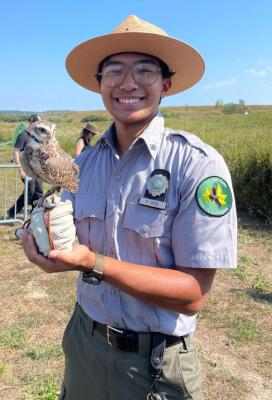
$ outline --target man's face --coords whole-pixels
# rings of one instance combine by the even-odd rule
[[[125,70],[124,80],[113,87],[108,85],[107,80],[102,77],[100,84],[101,95],[106,108],[116,121],[124,124],[143,123],[149,122],[157,112],[161,98],[171,86],[171,79],[163,79],[160,71],[158,71],[159,67],[159,62],[155,57],[144,54],[136,53],[121,53],[112,56],[106,60],[103,66],[102,72],[111,71],[115,74]],[[147,84],[138,82],[134,78],[138,76],[136,71],[140,70],[139,75],[143,73],[144,67],[148,70],[155,70],[158,72],[154,76],[154,82]],[[131,71],[134,67],[133,75]]]

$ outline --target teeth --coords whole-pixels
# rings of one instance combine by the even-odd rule
[[[132,104],[140,102],[140,99],[138,98],[119,98],[119,102],[125,104]]]

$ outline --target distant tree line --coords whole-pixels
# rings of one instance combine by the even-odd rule
[[[225,114],[236,114],[234,113],[243,114],[248,113],[248,109],[244,100],[241,99],[237,102],[239,103],[229,103],[223,104],[223,103],[222,99],[218,99],[215,104],[215,108],[221,108],[222,112]]]
[[[81,119],[82,124],[83,123],[94,122],[101,122],[110,121],[111,119],[111,118],[105,115],[96,115],[92,114],[92,115],[87,116]]]

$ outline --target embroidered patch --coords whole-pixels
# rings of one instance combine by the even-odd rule
[[[229,212],[232,206],[233,200],[231,191],[226,181],[219,177],[213,176],[203,180],[198,186],[196,193],[196,199],[199,206],[207,215],[219,217],[223,216]]]

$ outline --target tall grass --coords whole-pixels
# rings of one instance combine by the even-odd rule
[[[249,214],[263,218],[267,223],[272,223],[272,111],[272,107],[256,107],[252,109],[249,115],[240,114],[226,115],[213,108],[204,107],[197,110],[194,108],[166,109],[162,109],[162,113],[165,115],[166,125],[175,129],[182,129],[194,133],[206,142],[213,146],[222,154],[228,165],[232,176],[237,205],[239,209],[246,210]]]

